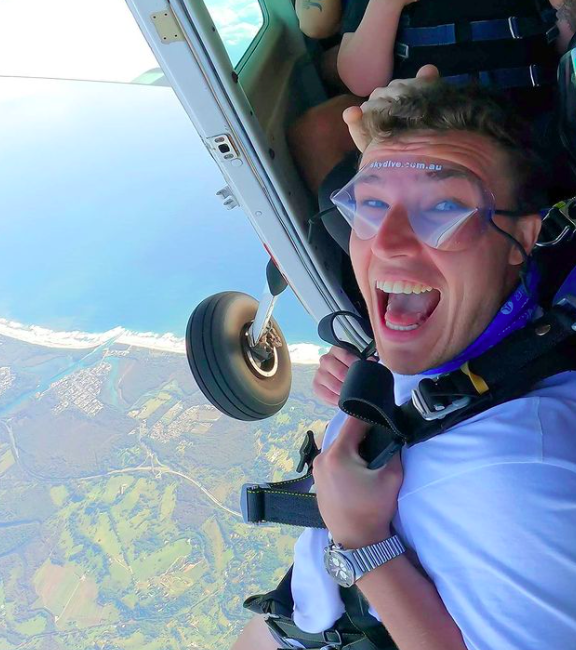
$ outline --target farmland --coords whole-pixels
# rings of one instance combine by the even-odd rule
[[[0,404],[0,648],[35,650],[146,650],[219,649],[229,646],[248,618],[241,605],[245,596],[269,590],[290,564],[296,530],[278,527],[246,527],[238,515],[238,493],[243,482],[284,476],[293,472],[302,436],[308,427],[320,433],[333,412],[310,397],[314,366],[295,366],[292,396],[280,414],[264,422],[238,422],[216,413],[197,389],[182,356],[135,348],[103,348],[91,356],[41,347],[6,339],[0,347],[1,365],[10,367],[13,385],[28,388],[22,393],[5,393]],[[59,375],[57,386],[46,371]],[[74,384],[74,373],[80,373],[80,384]]]

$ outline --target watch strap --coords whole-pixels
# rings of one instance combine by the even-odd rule
[[[346,556],[352,561],[356,574],[355,579],[357,580],[366,573],[378,567],[405,552],[405,548],[398,535],[395,535],[380,542],[357,549],[345,551]]]

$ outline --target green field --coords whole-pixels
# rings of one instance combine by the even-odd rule
[[[14,465],[15,461],[11,448],[6,448],[0,444],[0,476],[6,472]]]
[[[24,406],[14,410],[10,424],[19,454],[16,459],[5,437],[0,440],[0,650],[221,650],[229,647],[250,616],[241,608],[245,596],[269,590],[289,567],[297,530],[263,526],[245,527],[237,513],[239,488],[244,482],[292,473],[303,433],[309,425],[321,431],[327,411],[310,397],[313,371],[294,371],[293,395],[281,413],[265,422],[240,422],[215,414],[192,381],[184,356],[126,347],[102,348],[86,362],[86,352],[46,350],[2,339],[3,351],[18,345],[11,353],[21,358],[31,385],[50,385],[43,373],[46,367],[61,370],[83,358],[78,385],[71,380],[66,384],[80,393],[84,384],[93,392],[83,397],[103,401],[96,416],[59,402],[60,393],[50,390],[39,392]],[[106,366],[112,369],[108,378],[100,373]],[[73,398],[82,404],[82,395]]]

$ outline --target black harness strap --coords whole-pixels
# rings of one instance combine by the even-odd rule
[[[291,590],[292,566],[276,588],[267,593],[248,597],[242,606],[252,612],[263,615],[266,623],[274,637],[282,641],[284,647],[290,647],[289,639],[296,639],[307,648],[320,648],[328,650],[396,650],[396,646],[381,623],[368,612],[368,604],[357,588],[341,589],[341,596],[347,610],[330,629],[320,633],[305,632],[296,626],[292,618],[294,605]]]
[[[305,474],[294,479],[272,483],[258,484],[246,484],[242,486],[241,501],[241,511],[245,522],[258,524],[263,522],[278,523],[316,528],[325,528],[317,507],[316,496],[309,492],[313,484],[312,469],[313,460],[320,452],[315,442],[313,431],[308,430],[300,450],[300,457],[296,472],[302,472],[307,465],[307,470]]]
[[[361,359],[352,365],[342,389],[339,406],[346,414],[373,424],[359,452],[372,468],[383,466],[403,445],[411,446],[444,432],[451,427],[488,409],[527,393],[536,383],[566,370],[576,370],[576,352],[573,345],[566,345],[576,334],[576,300],[569,296],[533,323],[515,332],[461,369],[434,379],[428,378],[421,380],[411,400],[398,407],[394,404],[392,375],[383,365]],[[304,476],[288,481],[260,485],[246,484],[242,490],[242,512],[246,523],[270,522],[319,528],[325,527],[318,509],[315,494],[309,492],[313,482],[311,467],[318,448],[310,443],[309,431],[301,452],[301,468],[308,463],[308,470]]]
[[[396,649],[397,647],[384,626],[368,612],[369,605],[363,595],[357,587],[348,588],[340,587],[340,595],[345,606],[345,611],[349,618],[351,624],[361,632],[380,650]]]
[[[344,399],[340,407],[349,414],[387,429],[389,435],[393,437],[399,430],[408,446],[424,441],[477,414],[526,393],[538,382],[566,370],[576,370],[576,360],[573,346],[566,346],[567,342],[576,336],[576,301],[565,299],[533,323],[515,332],[480,356],[468,363],[468,375],[461,369],[434,379],[428,378],[421,380],[411,400],[398,407],[390,408],[386,402],[381,402],[381,408],[371,410],[372,418],[366,416],[366,407],[361,410],[351,393],[353,389],[364,390],[359,383],[351,387],[344,385],[341,395]],[[381,438],[383,434],[377,430],[376,434]],[[394,424],[390,426],[389,420],[393,420]]]

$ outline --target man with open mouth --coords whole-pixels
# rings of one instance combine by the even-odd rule
[[[543,381],[521,397],[490,408],[415,446],[405,447],[384,468],[370,470],[358,451],[369,425],[339,411],[326,430],[322,453],[314,459],[313,469],[318,506],[327,530],[309,527],[297,540],[290,584],[291,620],[303,635],[278,636],[269,617],[270,634],[256,616],[232,650],[272,650],[276,648],[332,648],[368,650],[397,647],[401,650],[519,650],[576,647],[576,372],[563,372]],[[453,371],[526,325],[538,314],[539,271],[531,257],[541,226],[540,210],[548,204],[546,172],[531,147],[527,128],[500,98],[481,88],[454,88],[436,82],[406,91],[363,117],[369,139],[357,175],[331,198],[351,228],[349,247],[353,269],[372,327],[379,359],[394,373],[395,403],[404,403],[423,376],[434,376]],[[361,644],[337,640],[349,610],[345,590],[354,584],[364,596],[355,606],[383,624],[391,638],[389,646],[379,643],[371,626]],[[312,641],[319,635],[327,640],[323,647]]]

